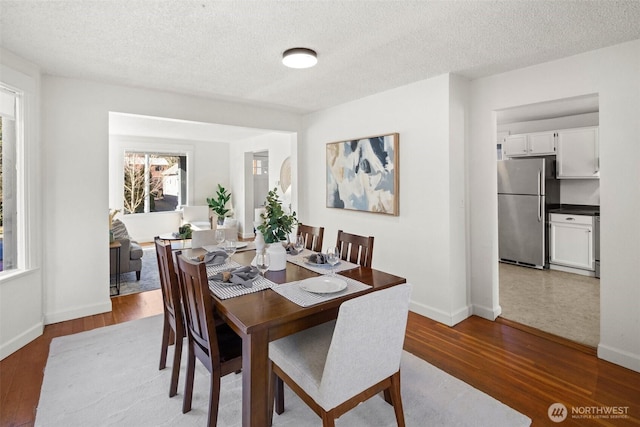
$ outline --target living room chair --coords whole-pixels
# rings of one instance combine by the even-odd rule
[[[205,264],[191,261],[183,255],[177,255],[179,280],[187,327],[188,347],[188,354],[185,389],[183,404],[183,414],[191,410],[196,357],[210,373],[210,387],[208,425],[212,427],[216,426],[217,420],[221,377],[233,372],[239,372],[242,367],[242,339],[225,323],[215,327],[214,306],[209,289]]]
[[[194,230],[207,230],[212,229],[210,214],[210,210],[209,206],[183,206],[182,211],[182,220],[181,225],[190,224],[193,231]]]
[[[181,360],[183,342],[186,335],[178,279],[175,269],[170,242],[166,242],[158,237],[154,238],[157,257],[159,273],[163,302],[164,315],[160,362],[159,367],[160,370],[164,369],[166,365],[167,354],[169,345],[175,345],[169,395],[171,397],[176,395],[177,391]]]
[[[400,389],[400,363],[405,335],[411,289],[411,285],[406,283],[386,289],[369,293],[345,302],[340,306],[337,319],[271,342],[268,349],[272,369],[269,400],[272,404],[282,379],[322,420],[324,427],[334,427],[335,419],[382,391],[388,395],[393,406],[398,427],[405,426]],[[284,409],[284,397],[279,394],[276,413],[282,413]]]
[[[207,245],[217,245],[218,243],[215,238],[216,228],[211,230],[193,230],[192,233],[191,247],[194,249],[197,248],[201,248]]]
[[[120,253],[120,274],[131,272],[136,272],[136,280],[140,280],[141,275],[143,251],[141,246],[129,236],[126,226],[122,221],[115,219],[112,224],[113,239],[121,244]],[[117,272],[116,251],[110,251],[110,274],[114,276]]]
[[[323,236],[324,232],[324,227],[315,227],[299,223],[297,227],[297,236],[303,235],[305,243],[305,248],[313,251],[318,252],[322,251]]]
[[[365,267],[371,267],[374,241],[374,237],[371,236],[367,237],[357,235],[338,230],[336,247],[339,249],[341,259],[355,263]]]

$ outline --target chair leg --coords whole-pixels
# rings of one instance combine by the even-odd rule
[[[170,387],[170,391],[169,396],[172,397],[177,394],[178,382],[180,369],[182,350],[183,342],[183,338],[179,337],[174,332],[174,336],[176,336],[174,348],[174,354],[172,372]]]
[[[195,361],[195,354],[193,353],[192,346],[193,345],[190,341],[188,344],[188,354],[185,387],[182,412],[185,413],[189,412],[191,409],[192,398],[194,381]]]
[[[284,411],[284,383],[281,378],[274,374],[275,378],[274,380],[275,396],[275,402],[276,414],[281,415]]]
[[[171,328],[169,323],[165,315],[164,320],[162,339],[161,348],[161,354],[159,366],[159,370],[165,369],[166,365],[166,361],[169,342],[169,337]]]
[[[405,427],[405,422],[401,397],[400,384],[400,371],[391,376],[391,385],[389,389],[390,393],[391,400],[393,405],[398,427]]]
[[[141,271],[136,271],[136,280],[139,281],[141,277]]]
[[[323,411],[322,413],[322,417],[323,427],[335,427],[335,420],[333,414],[330,412]]]
[[[220,376],[218,370],[213,370],[215,371],[211,374],[210,395],[209,404],[208,427],[216,427],[217,423],[218,409],[219,405],[220,391]]]

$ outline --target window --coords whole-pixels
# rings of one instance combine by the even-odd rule
[[[18,191],[18,181],[21,168],[18,162],[22,136],[20,115],[21,95],[0,83],[0,272],[18,268],[19,264],[18,252],[19,221],[18,208],[21,195]]]
[[[268,174],[268,160],[253,159],[253,175],[257,175]]]
[[[186,204],[187,168],[187,159],[186,155],[171,153],[173,154],[126,151],[124,157],[124,194],[123,205],[125,214],[136,213],[145,213],[167,211],[174,211],[178,206]]]

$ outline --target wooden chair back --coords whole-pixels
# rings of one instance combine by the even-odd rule
[[[191,410],[195,368],[195,358],[197,357],[210,373],[210,388],[208,422],[208,426],[213,427],[217,425],[218,406],[220,393],[220,378],[232,372],[240,372],[242,365],[242,340],[228,325],[224,324],[217,326],[214,316],[214,303],[209,289],[205,263],[193,262],[180,253],[177,257],[178,267],[178,275],[187,328],[188,346],[188,356],[184,398],[183,399],[183,414]]]
[[[303,235],[305,242],[305,248],[317,252],[321,252],[322,250],[323,237],[324,231],[324,227],[317,227],[306,225],[299,223],[297,229],[297,235]]]
[[[371,267],[374,241],[374,237],[370,236],[366,237],[348,233],[338,229],[336,248],[337,247],[340,253],[340,258],[347,261],[358,264],[365,267]]]
[[[177,395],[177,390],[183,339],[186,335],[178,279],[175,269],[170,241],[169,243],[156,236],[154,240],[155,244],[161,289],[163,301],[164,320],[160,362],[159,369],[165,369],[168,346],[175,343],[174,359],[170,387],[170,397]]]

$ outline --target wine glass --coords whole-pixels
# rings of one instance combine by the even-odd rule
[[[261,251],[263,252],[259,252],[256,256],[256,266],[258,269],[261,275],[264,277],[267,270],[268,270],[270,263],[270,255],[265,251]]]
[[[337,247],[328,247],[325,253],[326,257],[326,261],[331,265],[331,275],[335,277],[335,266],[340,260],[340,255],[339,251]]]
[[[298,235],[296,238],[294,245],[295,250],[299,253],[304,249],[305,243],[304,238],[302,235]]]
[[[218,230],[215,230],[215,240],[219,247],[225,240],[225,234],[224,230],[220,229],[216,229]]]
[[[224,249],[225,253],[230,257],[236,252],[236,242],[233,240],[226,240],[225,242]]]

